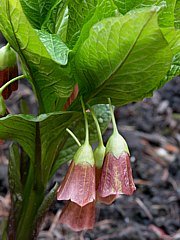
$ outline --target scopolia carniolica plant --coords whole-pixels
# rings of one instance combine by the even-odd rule
[[[127,144],[118,131],[113,114],[111,104],[109,109],[107,98],[111,99],[112,105],[119,106],[141,100],[152,95],[154,91],[180,73],[180,8],[179,1],[173,0],[139,0],[135,1],[127,0],[46,0],[42,1],[30,0],[2,0],[0,6],[0,29],[9,44],[0,50],[0,139],[11,140],[9,167],[9,186],[11,197],[11,209],[4,233],[3,238],[12,240],[33,239],[37,237],[42,221],[49,207],[56,198],[68,201],[60,217],[60,222],[65,223],[77,231],[93,227],[95,219],[95,205],[97,201],[110,204],[121,194],[131,195],[135,189],[130,164],[130,156]],[[22,113],[14,115],[9,113],[6,108],[6,102],[13,90],[16,95],[17,81],[22,78],[26,79],[31,85],[37,100],[37,104],[39,112],[37,116]],[[72,161],[62,183],[55,184],[50,191],[47,187],[49,182],[58,169],[70,160]],[[106,145],[103,144],[101,135],[113,117],[113,132]],[[100,142],[94,152],[91,147],[96,141]],[[18,76],[17,62],[23,75]],[[76,136],[77,144],[70,135]],[[66,131],[68,127],[70,134]]]

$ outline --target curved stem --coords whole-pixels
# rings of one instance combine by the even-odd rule
[[[95,113],[92,108],[88,105],[89,108],[95,123],[98,135],[99,143],[99,145],[104,146],[103,142],[102,135],[99,123],[95,114]]]
[[[85,122],[85,130],[86,132],[85,143],[89,143],[89,132],[88,123],[87,116],[84,103],[82,97],[81,98],[81,102],[84,116]]]
[[[0,95],[2,93],[4,89],[12,83],[23,78],[25,78],[25,76],[23,75],[16,77],[12,79],[3,85],[0,89]]]
[[[78,139],[75,135],[70,129],[66,128],[66,130],[72,137],[78,145],[80,148],[81,144]]]
[[[108,101],[111,114],[113,127],[113,131],[114,133],[118,133],[118,131],[115,119],[114,112],[112,107],[111,100],[112,99],[108,98]]]

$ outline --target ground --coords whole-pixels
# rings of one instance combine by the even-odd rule
[[[100,240],[180,240],[180,76],[167,83],[161,90],[155,92],[153,97],[138,103],[133,103],[116,109],[115,112],[119,130],[128,143],[131,154],[131,163],[135,182],[137,189],[133,196],[120,196],[112,205],[108,206],[100,204],[97,205],[96,222],[94,230],[75,233],[65,226],[58,224],[58,218],[65,203],[59,202],[55,202],[48,213],[43,225],[38,239],[58,240],[90,240],[88,239]],[[10,201],[9,198],[7,178],[7,168],[8,160],[7,156],[8,148],[8,143],[4,143],[0,148],[0,230],[3,225],[3,221],[8,215]],[[20,94],[13,94],[8,104],[12,112],[18,112],[18,101],[20,96],[29,100],[32,113],[35,111],[32,107],[34,103],[31,94],[31,90],[22,83],[19,88]],[[112,128],[111,123],[104,136],[105,143],[109,135],[111,134]],[[63,173],[56,175],[53,181],[61,181]]]

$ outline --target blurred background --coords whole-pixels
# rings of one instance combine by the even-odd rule
[[[180,240],[180,77],[176,77],[161,89],[155,92],[152,98],[145,99],[141,102],[129,104],[125,106],[115,109],[115,114],[119,130],[128,143],[131,154],[131,163],[135,182],[137,189],[133,196],[127,196],[121,195],[112,205],[108,206],[101,204],[97,204],[96,223],[94,230],[92,230],[75,233],[65,226],[60,225],[58,222],[59,216],[65,203],[55,201],[48,213],[43,225],[38,239],[81,240],[91,240],[89,239],[101,240]],[[8,180],[7,176],[8,166],[8,154],[9,142],[0,142],[0,240],[4,222],[8,216],[10,208],[10,198],[8,188]],[[14,114],[19,113],[21,107],[26,106],[31,114],[37,114],[36,100],[27,81],[20,81],[18,91],[13,92],[11,96],[6,102],[10,113]],[[64,165],[60,172],[55,175],[52,182],[61,182],[68,166]],[[104,135],[104,140],[105,144],[112,131],[112,125],[110,124]],[[6,43],[0,34],[0,46]]]

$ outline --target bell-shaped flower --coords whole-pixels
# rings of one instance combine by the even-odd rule
[[[57,200],[70,200],[75,203],[82,207],[89,203],[94,201],[95,199],[95,170],[93,152],[91,146],[87,142],[81,146],[77,151],[74,157],[74,159],[71,163],[69,167],[68,171],[62,183],[57,192]]]
[[[64,224],[68,226],[73,230],[76,231],[80,231],[84,230],[93,229],[95,222],[95,201],[89,203],[82,207],[75,203],[71,201],[68,201],[61,214],[59,219],[60,223]]]
[[[103,198],[114,195],[115,196],[121,194],[132,195],[136,188],[133,181],[131,165],[130,164],[130,156],[127,144],[123,137],[119,134],[116,124],[111,104],[110,103],[110,108],[112,117],[113,129],[113,133],[109,139],[107,143],[106,148],[105,158],[103,164],[102,171],[97,191],[98,191],[98,195]]]
[[[95,166],[96,166],[95,170],[96,182],[96,201],[102,203],[109,205],[118,197],[116,196],[118,195],[114,194],[104,197],[100,196],[99,193],[98,188],[100,181],[102,172],[102,168],[105,155],[105,153],[106,147],[105,149],[104,145],[102,141],[102,138],[99,133],[99,143],[97,147],[94,152]],[[100,129],[98,125],[97,128],[100,132],[99,128]]]
[[[109,196],[103,197],[101,195],[100,197],[98,188],[99,186],[102,172],[102,168],[100,169],[96,167],[95,172],[96,170],[96,201],[104,204],[108,205],[112,204],[113,200],[114,202],[118,196],[117,194],[107,195]]]

